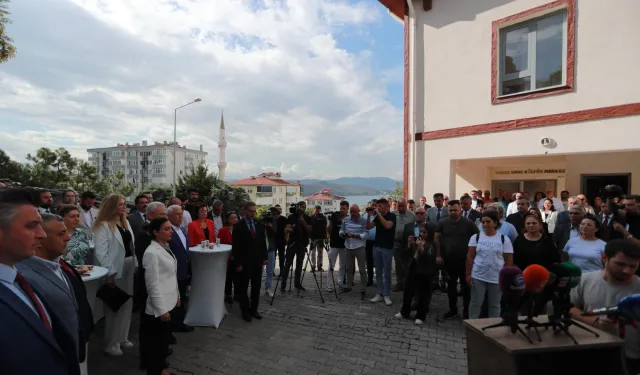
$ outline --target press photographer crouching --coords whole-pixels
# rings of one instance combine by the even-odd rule
[[[287,279],[294,257],[296,257],[296,261],[294,287],[302,291],[306,290],[302,286],[300,281],[306,249],[309,243],[309,234],[311,231],[311,227],[309,224],[311,220],[310,216],[305,214],[306,206],[306,202],[302,201],[290,207],[290,213],[288,217],[285,232],[288,237],[288,245],[286,251],[286,259],[284,268],[280,275],[281,279],[281,293],[285,293]]]
[[[353,284],[353,279],[355,268],[355,261],[357,258],[358,268],[360,272],[361,294],[361,299],[364,300],[366,296],[366,291],[367,277],[365,264],[366,260],[365,245],[366,238],[368,237],[368,232],[366,225],[367,220],[361,217],[359,206],[354,204],[350,209],[350,216],[345,218],[342,222],[339,232],[340,237],[344,238],[345,249],[343,254],[346,255],[346,275],[347,279],[346,286],[342,292],[350,292]]]
[[[322,213],[322,209],[320,205],[316,205],[314,209],[313,215],[311,218],[311,226],[312,230],[310,238],[311,242],[310,251],[311,272],[315,272],[317,266],[318,271],[323,272],[323,258],[324,242],[327,237],[327,217]]]
[[[329,270],[327,274],[327,292],[333,292],[333,272],[335,269],[336,258],[340,257],[339,264],[338,287],[340,288],[345,287],[345,269],[346,262],[345,253],[345,239],[340,236],[340,230],[343,221],[349,210],[349,203],[346,201],[340,201],[340,211],[331,215],[329,219],[329,228],[330,244],[329,257]],[[352,287],[349,283],[346,287]]]

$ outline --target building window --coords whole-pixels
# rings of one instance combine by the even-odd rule
[[[573,91],[574,78],[575,0],[560,0],[493,22],[492,81],[492,104]]]
[[[257,188],[257,192],[260,193],[272,193],[273,191],[273,187],[271,186],[258,186]]]

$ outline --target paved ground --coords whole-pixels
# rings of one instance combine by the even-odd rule
[[[466,374],[466,340],[461,320],[440,322],[435,319],[446,311],[446,295],[435,292],[430,312],[423,326],[415,326],[412,320],[397,320],[392,317],[399,310],[402,297],[400,293],[392,293],[393,306],[387,307],[382,303],[372,304],[367,300],[361,301],[357,287],[353,293],[340,295],[339,302],[333,293],[324,293],[327,273],[323,273],[323,294],[326,303],[321,302],[313,277],[307,272],[303,284],[307,290],[297,297],[294,289],[283,296],[278,293],[272,307],[267,298],[261,298],[260,311],[265,319],[246,324],[240,317],[237,302],[231,307],[220,328],[198,328],[192,333],[176,333],[178,345],[173,346],[174,353],[169,359],[171,373],[195,375],[218,374],[297,374]],[[122,357],[109,357],[101,352],[102,327],[99,327],[90,344],[89,371],[91,375],[114,375],[143,374],[138,368],[137,348],[127,349]],[[131,329],[131,341],[137,344],[137,320],[134,313],[134,322]],[[367,288],[368,298],[372,297],[375,291],[375,286]]]

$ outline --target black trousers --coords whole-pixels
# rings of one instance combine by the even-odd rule
[[[172,328],[171,321],[164,322],[159,318],[144,313],[141,314],[140,331],[140,343],[145,342],[144,349],[144,355],[146,359],[147,375],[160,375],[164,369],[164,365],[169,345]]]
[[[232,259],[228,262],[227,267],[226,277],[225,284],[225,296],[232,296],[233,290],[233,288],[234,278],[237,273],[235,269],[235,263],[233,259]]]
[[[468,317],[470,298],[470,287],[466,281],[466,266],[465,261],[451,261],[445,260],[445,265],[446,271],[449,276],[447,294],[448,294],[449,308],[452,311],[457,311],[457,304],[458,292],[457,288],[458,282],[460,283],[463,297],[463,317]]]
[[[417,302],[417,311],[416,318],[424,321],[429,310],[433,287],[432,276],[433,275],[417,274],[413,269],[415,265],[412,265],[408,274],[405,278],[405,283],[401,313],[403,316],[408,317],[411,311],[411,306],[415,295]]]
[[[261,287],[262,272],[263,266],[262,264],[258,265],[252,265],[249,269],[244,269],[240,272],[236,272],[234,283],[236,288],[235,291],[236,298],[238,299],[242,313],[252,313],[257,312]],[[251,284],[251,297],[249,301],[248,288]]]
[[[374,272],[374,268],[373,251],[374,241],[368,240],[367,239],[365,248],[366,256],[366,263],[368,279],[368,284],[374,283],[373,282]]]
[[[178,280],[178,286],[180,297],[181,302],[180,306],[173,309],[171,313],[171,322],[173,327],[177,328],[181,327],[184,323],[184,319],[186,315],[187,307],[187,291],[189,284],[189,278],[184,280]]]
[[[287,246],[286,256],[286,260],[284,268],[280,273],[281,281],[281,289],[285,289],[290,269],[292,265],[294,257],[296,258],[296,262],[294,283],[295,287],[300,286],[300,282],[302,270],[304,265],[304,261],[306,253],[306,246],[298,245]]]
[[[285,253],[286,245],[282,243],[283,244],[277,244],[277,251],[278,263],[280,272],[281,274],[283,270],[285,265]]]

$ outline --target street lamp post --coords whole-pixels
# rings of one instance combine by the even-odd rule
[[[176,196],[176,174],[177,166],[176,162],[177,146],[177,110],[187,106],[201,101],[200,97],[186,104],[181,106],[174,109],[174,138],[173,143],[174,147],[173,162],[174,167],[173,168],[173,182],[172,186],[173,186],[172,192],[173,196]]]

